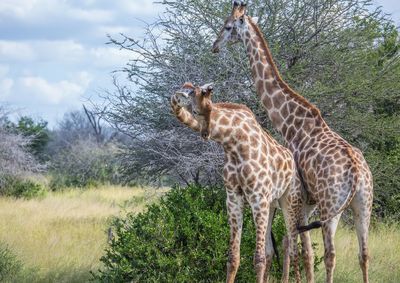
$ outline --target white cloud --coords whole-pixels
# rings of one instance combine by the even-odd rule
[[[57,105],[64,104],[73,105],[79,103],[81,97],[85,92],[91,80],[91,76],[87,73],[83,72],[77,75],[77,79],[73,81],[63,80],[58,82],[52,83],[48,81],[41,77],[33,77],[35,76],[21,78],[20,81],[21,87],[36,98],[47,104]]]
[[[130,60],[136,57],[135,53],[125,50],[119,50],[116,46],[103,44],[107,41],[106,34],[110,34],[118,38],[118,33],[124,33],[135,38],[142,36],[144,24],[138,24],[137,18],[149,21],[161,10],[162,5],[153,4],[153,0],[119,0],[115,1],[103,0],[0,0],[0,101],[7,100],[10,104],[27,111],[54,120],[57,115],[62,115],[65,111],[79,107],[83,100],[97,89],[104,89],[113,87],[109,73],[124,66]]]
[[[54,41],[45,40],[41,41],[33,41],[28,43],[37,55],[39,61],[57,61],[61,64],[71,62],[75,64],[80,62],[85,55],[85,48],[83,45],[72,40],[58,40]]]
[[[9,70],[9,66],[4,65],[0,65],[0,101],[4,101],[9,95],[14,84],[14,83],[13,79],[7,77]]]
[[[0,40],[0,60],[7,60],[22,61],[33,60],[35,56],[34,57],[34,52],[29,44],[25,42],[9,41]]]
[[[47,63],[54,64],[54,68],[58,70],[62,66],[72,66],[86,68],[98,68],[109,69],[110,72],[119,67],[124,65],[136,55],[132,52],[127,50],[121,50],[115,47],[108,46],[100,47],[94,47],[86,46],[72,40],[61,40],[51,41],[45,40],[43,41],[26,41],[22,42],[10,41],[0,41],[0,58],[9,61],[25,62],[29,61],[34,64],[29,66],[39,66],[43,63]]]
[[[0,14],[10,14],[20,18],[24,17],[34,8],[38,1],[33,0],[29,1],[19,0],[2,0],[0,3]]]
[[[23,22],[34,23],[41,22],[45,22],[51,19],[55,20],[66,19],[82,21],[92,23],[111,22],[114,17],[113,11],[95,8],[96,9],[83,9],[77,5],[73,6],[70,2],[63,0],[1,0],[0,5],[0,16],[16,18]]]
[[[0,101],[4,101],[10,94],[12,88],[14,84],[14,82],[12,79],[8,78],[0,78]]]
[[[156,14],[162,10],[162,5],[154,3],[154,0],[143,0],[139,1],[125,0],[119,0],[121,1],[117,1],[118,8],[123,11],[131,14],[143,16],[155,15]]]
[[[112,25],[108,26],[101,26],[97,28],[97,35],[99,36],[103,36],[103,37],[108,34],[110,34],[110,35],[123,33],[126,34],[131,33],[132,29],[132,28],[125,26]]]
[[[114,16],[112,11],[109,11],[97,9],[92,10],[76,9],[70,9],[68,12],[71,18],[84,21],[86,22],[95,23],[102,23],[109,22],[113,21]]]
[[[1,78],[7,75],[9,71],[9,66],[7,65],[1,65],[0,63],[0,78]]]
[[[134,58],[135,54],[133,52],[126,50],[121,50],[116,48],[108,47],[102,47],[98,48],[94,48],[90,50],[90,54],[92,59],[92,65],[103,68],[110,68],[110,71],[112,71],[116,68],[123,66],[130,60]]]

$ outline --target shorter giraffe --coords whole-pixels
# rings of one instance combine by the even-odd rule
[[[251,208],[256,227],[256,250],[254,260],[257,277],[257,282],[267,282],[269,268],[272,263],[273,251],[271,236],[271,228],[274,209],[279,205],[282,208],[288,233],[290,258],[295,269],[296,281],[300,283],[300,273],[298,268],[297,243],[297,226],[304,219],[302,187],[291,152],[279,144],[261,128],[251,110],[242,105],[226,103],[212,103],[211,99],[212,91],[212,85],[196,87],[187,82],[181,90],[173,95],[171,99],[171,106],[176,117],[183,123],[196,131],[201,132],[202,137],[206,139],[210,138],[222,145],[225,153],[224,179],[227,195],[227,207],[230,229],[229,257],[227,267],[227,282],[234,282],[239,265],[240,257],[240,246],[243,217],[243,208],[246,200]],[[288,282],[289,268],[284,268],[283,282]],[[184,99],[191,101],[192,114],[185,107]]]

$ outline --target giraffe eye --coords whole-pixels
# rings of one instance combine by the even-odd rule
[[[224,28],[228,31],[232,30],[232,27],[231,26],[227,26]]]

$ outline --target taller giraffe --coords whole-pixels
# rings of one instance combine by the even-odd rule
[[[227,18],[217,40],[214,42],[213,52],[218,52],[222,46],[229,42],[242,41],[246,48],[250,61],[254,81],[257,93],[273,125],[283,136],[287,145],[292,151],[311,203],[315,203],[320,213],[321,220],[300,230],[306,230],[312,227],[322,227],[323,238],[325,251],[326,282],[333,282],[333,274],[335,266],[335,256],[334,237],[340,217],[344,209],[350,206],[353,211],[355,224],[359,243],[359,261],[363,276],[363,281],[368,283],[368,232],[372,207],[373,193],[373,184],[371,172],[360,150],[352,146],[336,133],[329,128],[317,108],[289,87],[281,77],[262,33],[254,20],[246,14],[246,4],[234,2],[232,12]]]

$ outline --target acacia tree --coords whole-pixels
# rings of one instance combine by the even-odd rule
[[[66,113],[56,129],[51,134],[51,141],[46,150],[49,157],[49,167],[52,178],[51,186],[53,190],[65,187],[84,187],[90,185],[96,185],[106,183],[120,183],[120,176],[117,171],[118,165],[116,157],[120,151],[118,145],[120,141],[115,132],[105,125],[103,125],[102,118],[84,105],[82,111],[74,111]]]
[[[32,137],[13,132],[8,127],[8,119],[7,117],[10,112],[0,106],[0,193],[3,193],[3,189],[7,186],[9,182],[17,178],[25,178],[32,174],[42,171],[44,167],[38,163],[34,156],[31,152],[30,147],[32,143]]]
[[[376,182],[376,210],[382,212],[388,194],[394,193],[399,197],[399,181],[391,183],[387,179],[389,173],[394,179],[400,167],[398,155],[400,144],[399,94],[400,86],[399,41],[397,29],[379,8],[374,9],[372,0],[285,0],[281,1],[255,0],[248,5],[250,15],[259,17],[259,24],[268,41],[274,57],[284,78],[291,86],[318,106],[331,127],[364,151],[373,170]],[[125,150],[123,160],[126,175],[132,179],[140,175],[157,178],[168,175],[190,181],[195,180],[219,181],[219,169],[222,163],[222,153],[220,148],[212,142],[204,143],[199,136],[180,124],[170,112],[169,98],[186,80],[198,83],[215,82],[215,100],[243,103],[252,109],[264,127],[269,128],[269,122],[255,95],[246,53],[241,45],[231,46],[218,55],[211,54],[210,49],[225,17],[231,9],[231,1],[184,0],[180,1],[162,1],[165,11],[154,24],[147,26],[145,39],[140,41],[126,35],[111,39],[109,43],[132,52],[132,58],[121,71],[128,76],[129,83],[121,86],[115,81],[115,90],[104,94],[106,109],[103,116],[118,129],[131,137],[132,142]],[[377,155],[383,156],[387,169],[381,168]]]

